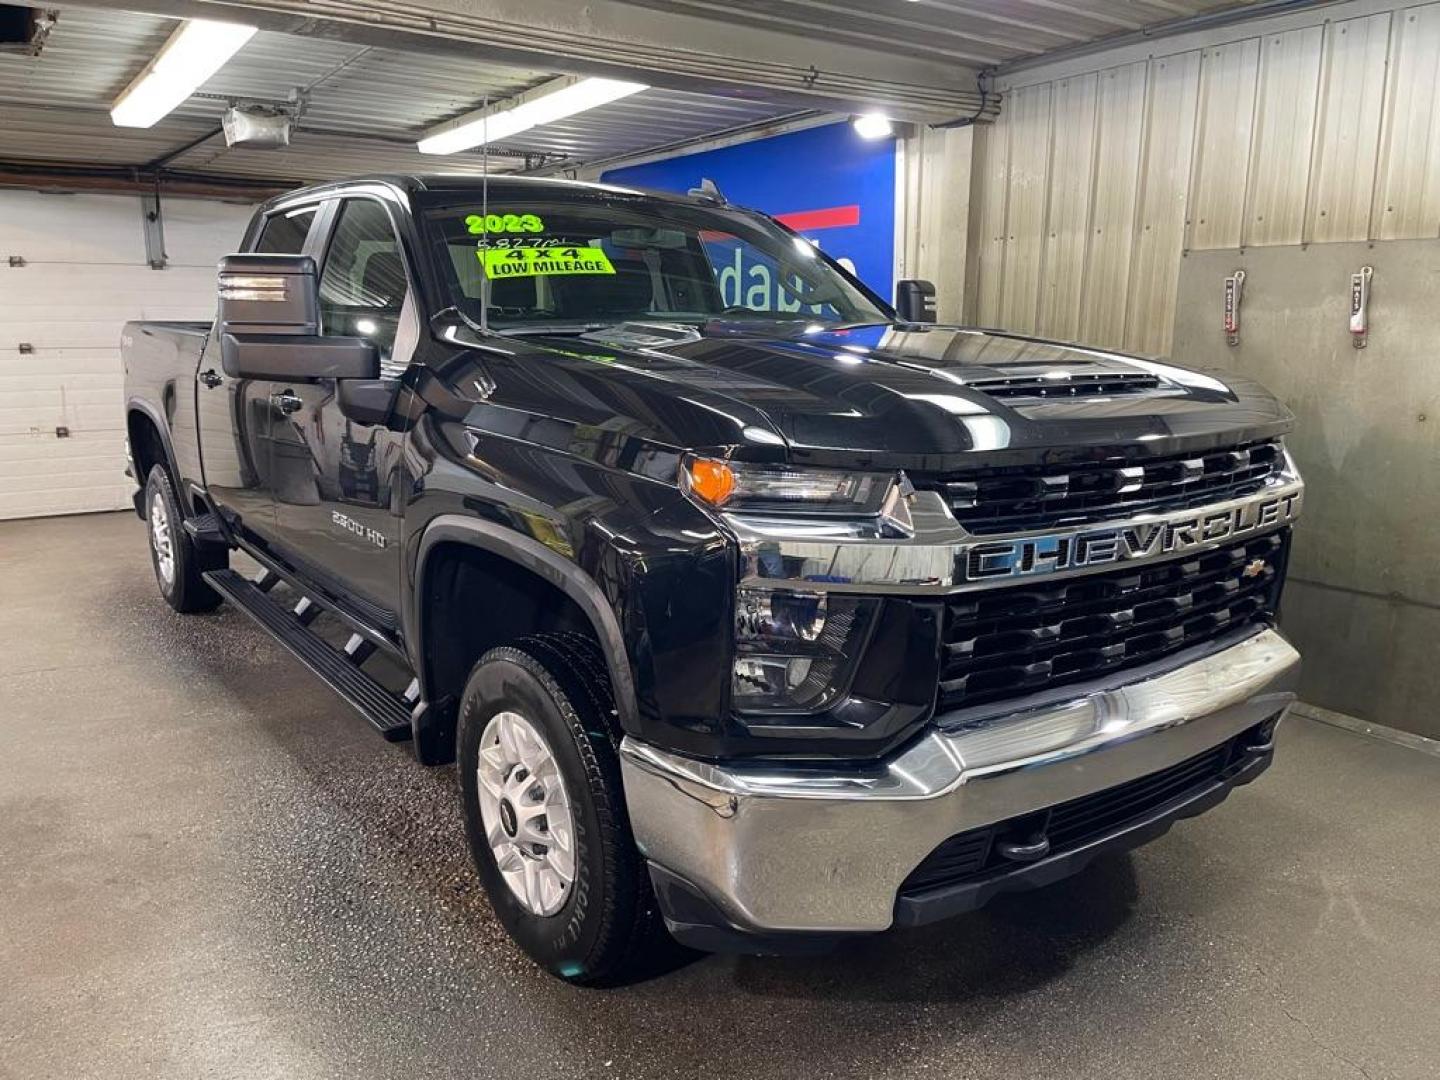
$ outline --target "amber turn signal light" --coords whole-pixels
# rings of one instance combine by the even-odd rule
[[[692,458],[685,462],[684,467],[690,493],[710,505],[719,506],[729,499],[736,487],[736,477],[730,465],[724,461],[702,458]]]

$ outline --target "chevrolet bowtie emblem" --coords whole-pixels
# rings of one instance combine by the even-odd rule
[[[1253,578],[1258,576],[1265,571],[1267,564],[1264,559],[1258,558],[1248,563],[1242,571],[1242,575],[1247,578]]]

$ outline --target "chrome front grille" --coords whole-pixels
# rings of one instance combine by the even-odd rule
[[[1069,683],[1080,682],[1142,664],[1272,618],[1278,597],[1289,533],[1285,530],[1195,555],[1143,567],[949,597],[938,705],[943,712],[1030,694]]]
[[[1197,507],[1253,493],[1284,469],[1284,450],[1278,441],[1264,441],[1204,454],[1178,455],[1132,462],[1120,458],[1052,466],[1020,466],[980,469],[941,476],[910,475],[918,489],[939,491],[957,521],[972,533],[991,534],[1124,519],[1145,512]]]

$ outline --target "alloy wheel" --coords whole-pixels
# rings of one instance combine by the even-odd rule
[[[162,492],[157,490],[152,495],[150,507],[150,529],[152,546],[161,578],[167,586],[173,585],[175,576],[175,560],[169,518]]]
[[[562,908],[574,883],[576,868],[574,816],[558,762],[547,742],[534,725],[519,713],[503,710],[489,721],[480,739],[478,774],[479,802],[486,838],[501,874],[512,892],[530,914],[551,916]]]

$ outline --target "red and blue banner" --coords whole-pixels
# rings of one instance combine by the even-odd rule
[[[713,179],[728,201],[767,212],[819,245],[829,255],[844,262],[878,294],[889,301],[893,293],[896,151],[893,139],[869,140],[859,137],[846,121],[750,142],[605,172],[603,182],[681,192],[697,187],[703,178]]]

